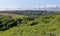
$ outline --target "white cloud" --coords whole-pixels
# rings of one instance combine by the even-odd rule
[[[56,7],[60,8],[60,5],[46,5],[34,6],[7,6],[1,5],[0,8],[0,10],[21,10],[25,9],[23,10],[32,9],[37,9],[48,8],[56,8]]]
[[[56,5],[47,5],[44,7],[48,8],[52,8],[50,7],[56,8],[58,6]]]

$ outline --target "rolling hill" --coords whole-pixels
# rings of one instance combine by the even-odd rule
[[[17,17],[14,17],[14,16],[16,16],[16,14],[14,14],[11,16],[11,14],[6,13],[4,14],[4,13],[0,13],[0,36],[60,36],[60,15],[41,16],[37,18],[29,17],[28,15],[27,17],[21,15]],[[22,16],[21,18],[20,16]],[[8,16],[7,16],[8,15]],[[10,15],[10,16],[9,15]],[[13,17],[12,16],[13,16]],[[13,17],[14,17],[14,18]]]

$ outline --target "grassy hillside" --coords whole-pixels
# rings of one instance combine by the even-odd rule
[[[9,14],[7,14],[8,16],[6,16],[6,14],[5,15],[4,14],[2,15],[2,13],[0,13],[0,36],[60,36],[60,15],[41,16],[37,18],[30,17],[28,16],[28,17],[25,17],[25,16],[20,15],[18,17],[14,17],[15,16],[15,14],[11,16],[11,14],[9,15]],[[21,18],[20,16],[22,16]],[[12,16],[13,16],[13,17]],[[14,18],[13,18],[14,17]]]
[[[10,16],[14,18],[19,17],[28,17],[24,15],[13,14],[11,13],[0,13],[0,15],[6,16]]]

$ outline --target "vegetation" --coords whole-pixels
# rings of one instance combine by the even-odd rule
[[[37,18],[32,16],[22,16],[22,15],[18,15],[18,17],[14,17],[14,16],[17,16],[17,15],[13,15],[11,16],[11,14],[9,15],[7,14],[7,15],[4,15],[4,13],[3,14],[2,13],[0,13],[0,36],[60,36],[60,16],[59,13],[51,14],[48,13],[47,15],[45,12],[43,15],[40,14],[40,16]],[[35,16],[35,13],[34,13]],[[37,14],[37,13],[36,14]],[[39,14],[38,14],[39,15]],[[7,15],[8,15],[8,16]],[[21,17],[20,17],[21,16]]]

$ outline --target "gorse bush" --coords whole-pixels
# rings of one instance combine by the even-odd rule
[[[18,17],[20,18],[15,17],[17,18],[13,18],[10,16],[2,16],[1,14],[0,19],[0,31],[2,31],[0,34],[0,36],[56,36],[60,36],[60,15],[56,15],[50,16],[52,15],[48,16],[40,16],[39,18],[29,17],[20,17],[22,18]],[[3,33],[3,31],[4,31],[4,32]],[[5,35],[3,35],[3,34],[4,34]]]
[[[1,14],[0,19],[1,19],[0,22],[0,30],[3,31],[4,31],[12,27],[17,26],[20,24],[24,23],[26,20],[27,21],[33,21],[35,19],[30,17],[22,18],[13,18],[10,16],[3,16],[3,18]],[[25,23],[26,25],[27,22]],[[25,21],[23,22],[21,21]]]
[[[11,18],[13,17],[7,16],[3,16],[3,17],[2,19],[0,15],[0,20],[1,18],[0,23],[0,29],[1,31],[6,30],[14,26],[16,26],[21,23],[22,19],[19,18],[15,19]]]

